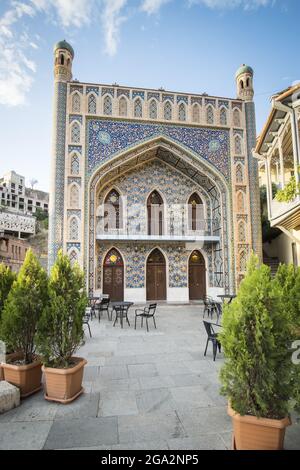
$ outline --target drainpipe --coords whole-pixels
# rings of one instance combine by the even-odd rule
[[[273,97],[272,102],[272,108],[289,114],[290,115],[292,134],[293,147],[294,159],[294,168],[296,183],[298,186],[299,182],[299,173],[298,169],[300,156],[300,149],[298,148],[297,127],[297,121],[294,109],[281,103],[280,101],[276,101]]]

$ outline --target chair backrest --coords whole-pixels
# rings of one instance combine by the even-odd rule
[[[101,302],[100,303],[100,307],[107,306],[108,306],[108,305],[110,301],[110,299],[108,298],[102,298]]]
[[[109,299],[110,298],[109,294],[102,294],[101,297],[103,299]]]
[[[154,304],[149,304],[148,309],[148,314],[153,315],[155,314],[157,306],[157,303],[152,303]]]
[[[206,321],[203,321],[204,326],[207,334],[210,338],[212,336],[216,333],[214,331],[211,323]]]

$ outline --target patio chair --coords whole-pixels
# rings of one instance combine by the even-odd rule
[[[98,319],[100,323],[100,318],[102,313],[105,312],[107,312],[108,320],[111,320],[112,318],[112,314],[110,315],[109,309],[109,305],[110,301],[109,296],[108,297],[102,298],[102,299],[96,306],[97,311],[98,309]]]
[[[205,357],[207,350],[208,344],[211,340],[213,347],[213,360],[215,361],[216,356],[217,352],[217,348],[221,353],[221,344],[219,340],[218,342],[218,333],[215,332],[213,328],[213,324],[209,322],[205,321],[203,321],[204,326],[207,334],[207,340],[204,355]],[[215,326],[219,326],[221,325],[217,325]]]
[[[146,319],[147,331],[149,331],[148,319],[151,318],[153,319],[153,322],[156,330],[156,322],[154,316],[156,311],[157,305],[157,303],[154,303],[147,306],[142,309],[136,309],[135,312],[135,328],[136,330],[136,326],[137,318],[140,317],[141,319],[141,327],[143,327],[143,322],[144,318]]]
[[[91,331],[90,327],[89,322],[91,318],[91,307],[87,307],[85,310],[85,312],[83,318],[83,325],[87,325],[89,332],[90,337],[92,337]]]
[[[90,310],[91,308],[90,317],[92,321],[94,315],[96,318],[96,308],[97,300],[98,298],[94,296],[90,295],[88,299],[88,303]]]
[[[125,318],[129,326],[130,326],[128,315],[129,305],[115,305],[113,310],[117,313],[116,314],[115,320],[113,324],[114,327],[119,318],[120,320],[121,328],[123,328],[123,319]]]

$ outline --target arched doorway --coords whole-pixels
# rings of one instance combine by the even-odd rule
[[[147,200],[147,206],[148,228],[148,235],[163,235],[163,200],[159,193],[155,189],[149,196]]]
[[[152,251],[148,257],[147,261],[146,276],[146,294],[147,300],[166,300],[166,264],[164,256],[160,250],[156,248]]]
[[[191,254],[189,260],[189,300],[199,300],[204,298],[206,294],[206,274],[205,261],[202,255],[198,250],[194,250]]]
[[[190,197],[188,201],[189,221],[189,230],[190,230],[194,231],[203,229],[204,219],[204,212],[202,199],[200,197],[197,193],[193,193]]]
[[[122,301],[124,296],[124,271],[123,260],[119,252],[114,248],[112,248],[105,257],[103,265],[103,294],[107,294],[110,296],[110,300],[115,301]]]

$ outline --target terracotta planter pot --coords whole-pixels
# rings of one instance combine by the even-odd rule
[[[41,362],[37,360],[31,364],[25,365],[19,365],[4,363],[2,365],[4,376],[4,380],[16,386],[20,389],[20,395],[22,399],[33,394],[41,389],[41,377],[42,379]],[[9,359],[16,359],[20,358],[20,355],[15,353]]]
[[[82,383],[84,366],[88,362],[82,358],[74,358],[78,362],[75,366],[67,369],[52,368],[43,366],[42,369],[45,375],[45,399],[66,404],[71,402],[77,398],[83,392]]]
[[[16,358],[16,359],[20,357],[20,354],[18,353],[9,353],[11,354],[6,354],[6,362],[7,362]],[[1,363],[0,366],[0,381],[3,380],[4,380],[4,371]]]
[[[289,417],[284,418],[280,420],[263,418],[256,418],[258,417],[248,415],[242,416],[235,412],[229,405],[228,408],[228,414],[232,417],[233,427],[233,450],[283,450],[285,431],[287,426],[291,425],[291,421]]]

